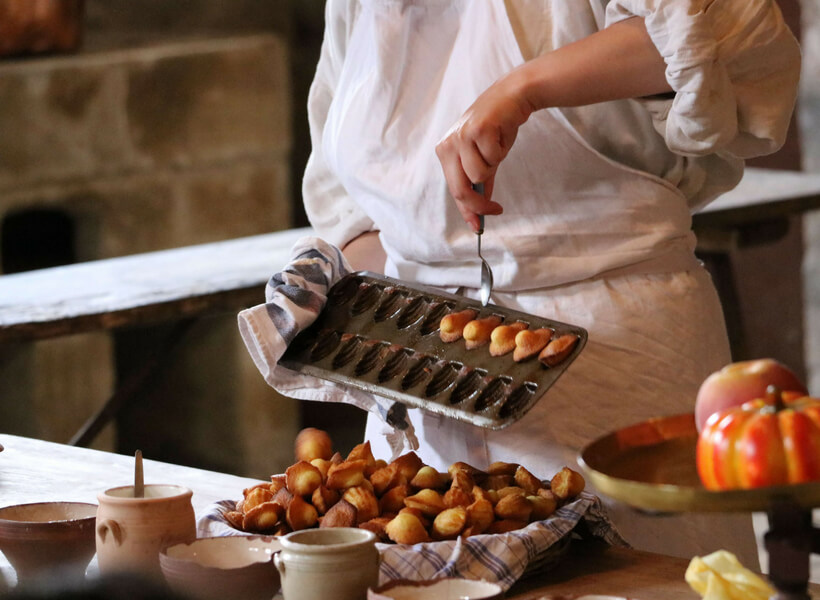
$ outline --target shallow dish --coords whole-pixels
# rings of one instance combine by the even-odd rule
[[[435,580],[419,581],[397,580],[377,588],[368,590],[368,600],[417,600],[433,598],[437,600],[498,600],[503,598],[503,588],[498,584],[490,582],[455,578],[440,578]]]
[[[207,600],[222,598],[264,599],[270,600],[280,587],[279,573],[273,563],[273,555],[282,548],[277,538],[270,536],[202,537],[189,544],[175,544],[160,552],[160,565],[164,576],[170,587],[176,591],[196,599]]]
[[[0,509],[0,549],[14,568],[19,582],[35,579],[43,570],[59,571],[62,575],[81,578],[95,552],[95,528],[97,505],[77,502],[42,502],[10,506]]]

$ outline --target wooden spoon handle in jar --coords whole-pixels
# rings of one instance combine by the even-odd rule
[[[137,450],[135,454],[134,488],[134,498],[140,498],[144,496],[144,484],[143,467],[142,454],[141,450]]]

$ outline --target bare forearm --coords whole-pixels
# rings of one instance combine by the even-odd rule
[[[346,244],[342,251],[348,261],[355,271],[359,271],[364,270],[383,274],[386,260],[386,254],[382,246],[378,236],[378,232],[368,232],[359,236]]]
[[[510,74],[511,78],[517,79],[524,97],[532,110],[561,106],[577,106],[612,100],[646,96],[672,91],[665,77],[666,64],[648,35],[643,19],[633,18],[615,24],[590,36],[532,60]]]
[[[481,94],[437,145],[436,149],[450,192],[464,220],[476,231],[479,226],[478,215],[500,215],[504,208],[492,200],[495,174],[499,164],[505,159],[516,138],[519,127],[525,123],[535,111],[551,107],[578,106],[620,99],[653,95],[672,91],[665,78],[665,62],[647,33],[643,19],[633,18],[618,23],[578,41],[529,61],[501,78]],[[485,191],[483,195],[474,191],[471,184],[483,181]]]

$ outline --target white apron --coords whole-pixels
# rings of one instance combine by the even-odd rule
[[[545,478],[564,465],[576,466],[577,451],[595,437],[648,418],[691,411],[698,385],[712,371],[730,361],[721,309],[709,277],[694,257],[691,219],[684,195],[666,181],[614,162],[594,150],[574,131],[558,109],[537,111],[520,130],[510,154],[498,169],[493,199],[504,205],[504,215],[487,218],[481,250],[495,271],[494,303],[586,327],[591,334],[585,350],[559,381],[522,420],[497,432],[411,409],[423,460],[442,470],[458,459],[483,467],[494,461],[519,462]],[[501,0],[362,0],[324,131],[323,148],[327,162],[351,196],[374,221],[388,256],[386,275],[450,289],[461,287],[474,296],[479,273],[475,236],[463,222],[450,197],[434,149],[437,142],[483,90],[524,61]],[[744,564],[756,566],[757,558],[750,517],[643,517],[624,507],[612,506],[614,521],[625,538],[638,548],[689,557],[724,547],[736,553]],[[383,438],[383,425],[370,415],[366,435],[377,457],[388,458],[391,452]]]

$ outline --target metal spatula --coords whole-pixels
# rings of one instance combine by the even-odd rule
[[[479,258],[481,262],[480,291],[480,299],[483,306],[488,304],[493,285],[493,274],[489,265],[481,254],[481,237],[484,231],[484,215],[479,215],[479,222],[480,226],[477,232],[477,250]],[[473,189],[480,194],[484,195],[484,187],[483,183],[472,184]]]

